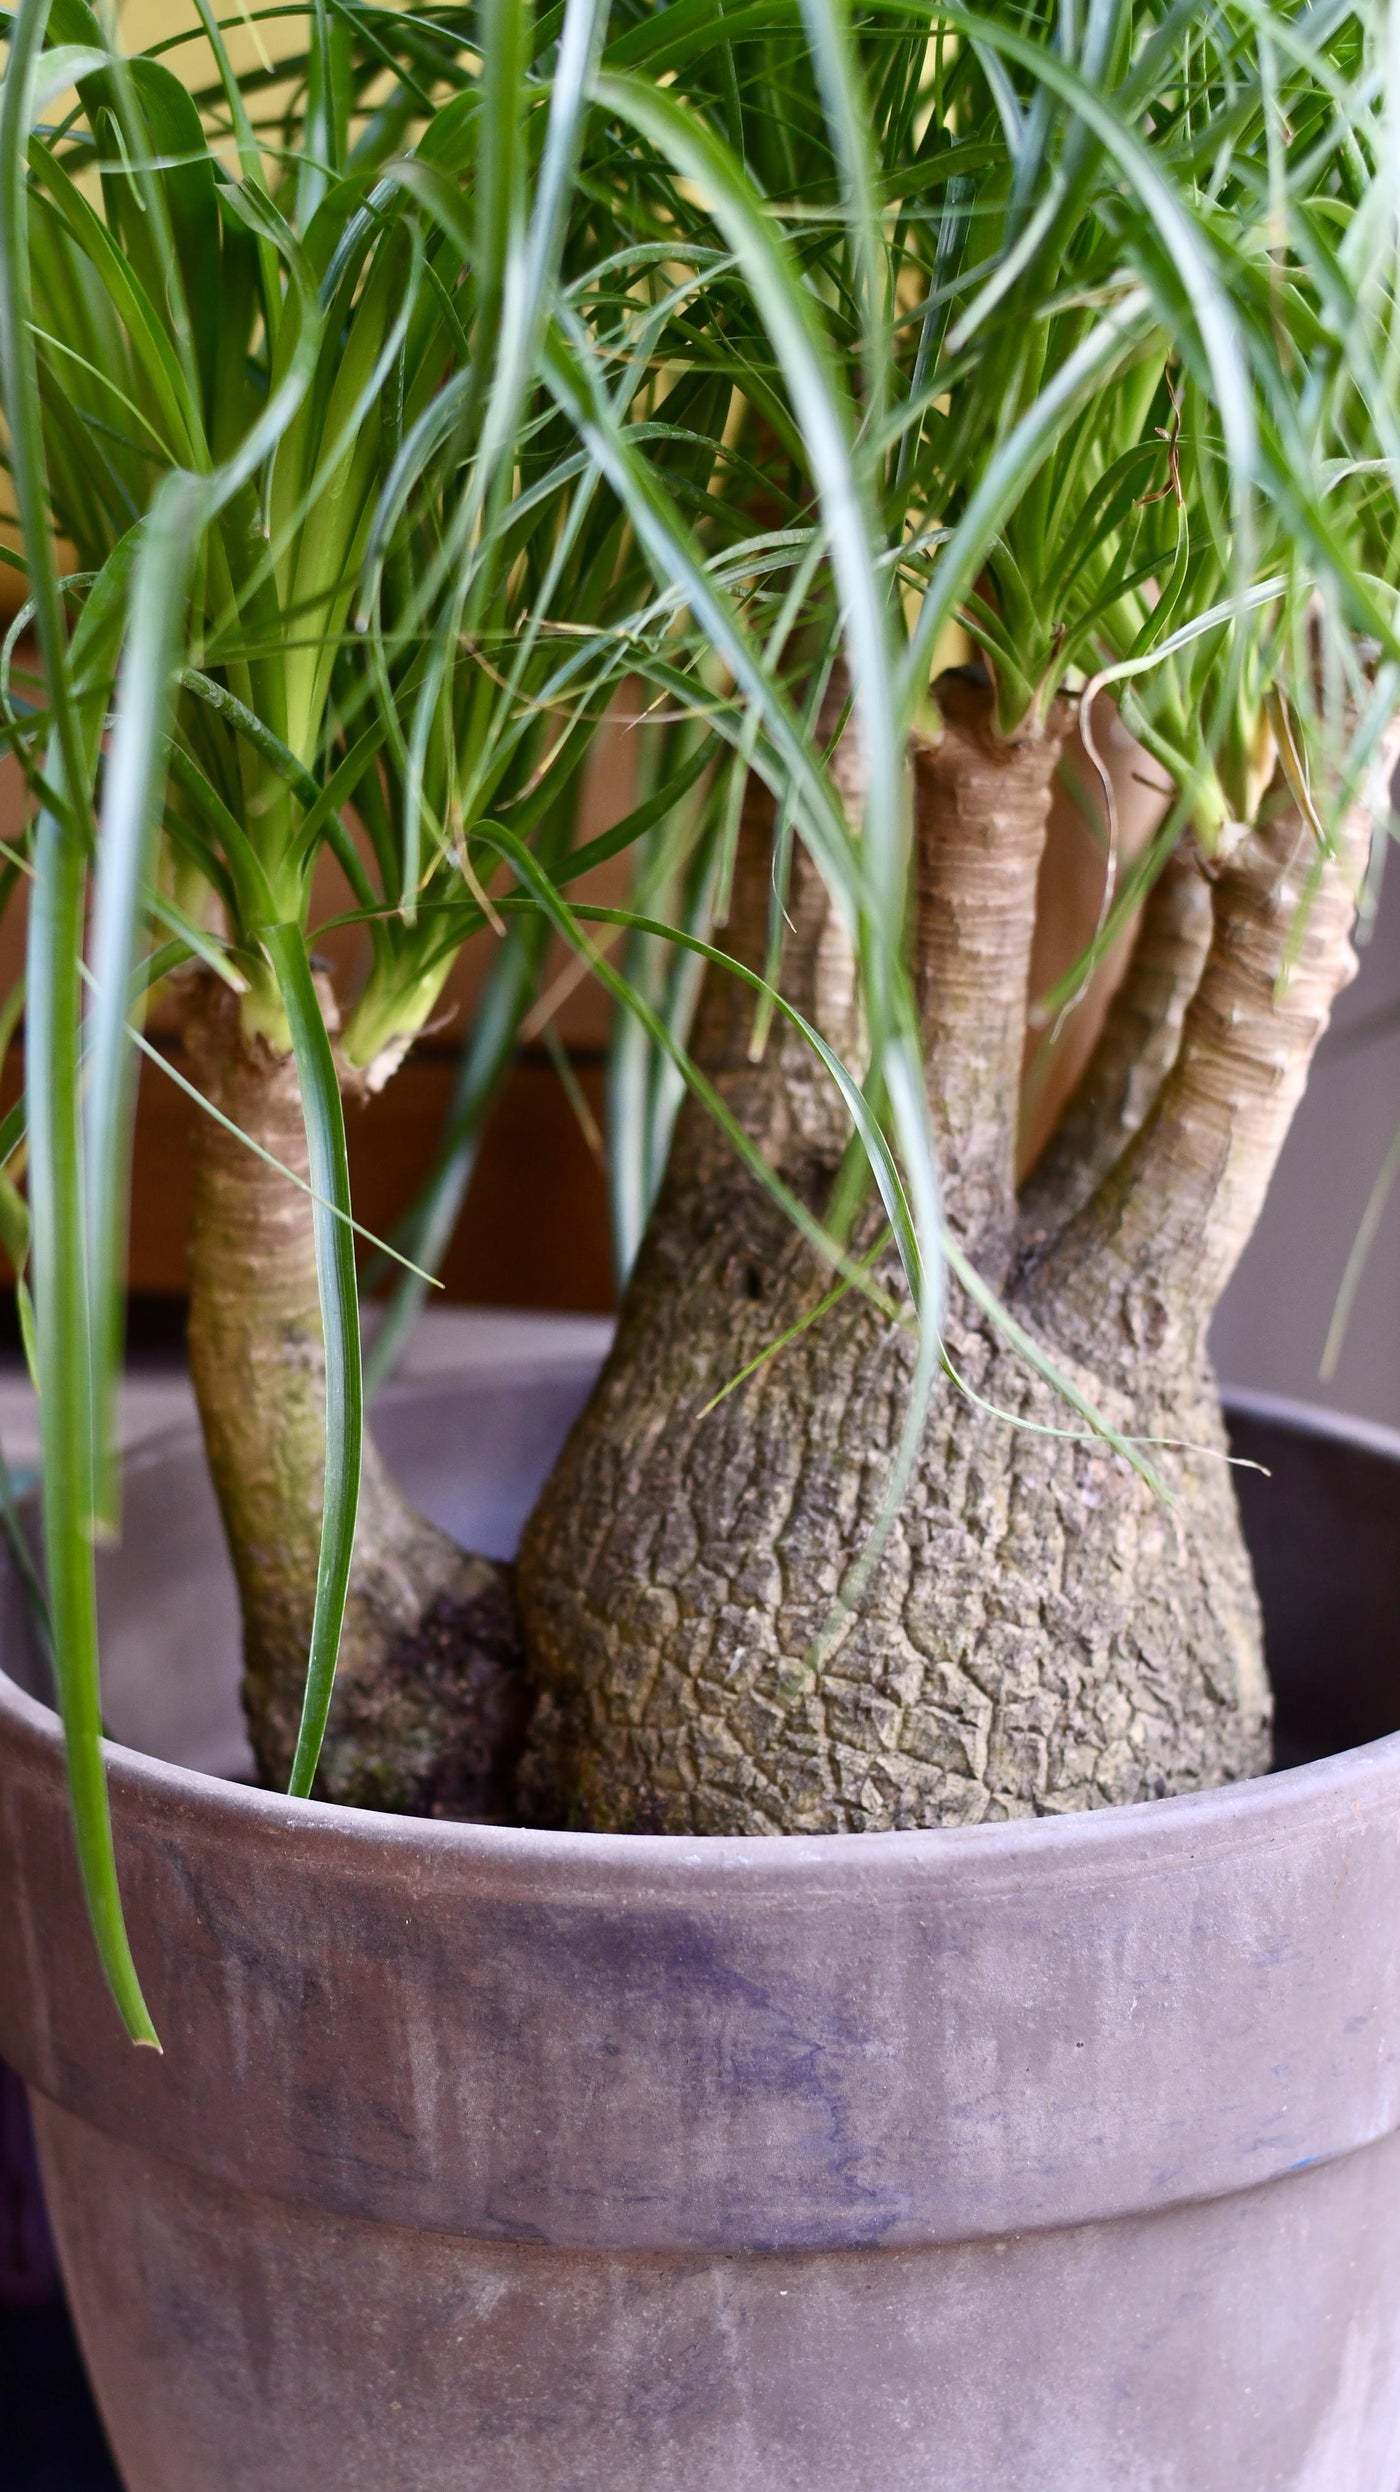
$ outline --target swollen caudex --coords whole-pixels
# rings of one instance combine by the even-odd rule
[[[1318,876],[1316,838],[1277,779],[1254,827],[1207,883],[1186,850],[1144,918],[1120,998],[1041,1175],[1016,1196],[1014,1161],[1034,898],[1063,710],[1039,733],[1001,740],[988,693],[963,679],[940,684],[945,733],[915,754],[919,958],[927,1075],[954,1234],[1015,1319],[1111,1426],[1161,1443],[1170,1504],[1103,1447],[956,1292],[947,1328],[950,1360],[970,1392],[943,1387],[929,1416],[912,1485],[858,1605],[818,1667],[811,1653],[879,1509],[912,1379],[911,1336],[853,1291],[791,1339],[829,1280],[699,1107],[687,1105],[609,1361],[528,1529],[519,1579],[531,1663],[542,1691],[525,1775],[537,1812],[602,1827],[724,1833],[888,1828],[988,1820],[1150,1798],[1264,1771],[1271,1743],[1260,1622],[1204,1340],[1211,1311],[1249,1234],[1334,996],[1352,972],[1350,858],[1367,828],[1358,815]],[[724,1098],[791,1189],[820,1204],[846,1140],[843,1120],[798,1040],[775,1029],[760,1063],[750,1061],[745,1008],[716,972],[703,1002],[696,1049]],[[810,867],[796,874],[783,989],[816,1015],[850,988],[819,976],[829,913]],[[751,820],[728,938],[739,959],[761,959],[766,915],[765,826]]]

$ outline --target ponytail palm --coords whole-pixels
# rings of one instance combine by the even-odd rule
[[[16,17],[4,100],[0,347],[42,677],[9,721],[36,799],[27,1054],[34,1276],[55,1628],[89,1884],[118,1996],[139,2026],[102,1829],[89,1540],[105,1512],[131,1074],[123,1028],[144,985],[171,978],[208,1103],[190,1341],[245,1604],[250,1711],[265,1772],[347,1799],[479,1813],[504,1808],[528,1706],[507,1579],[408,1515],[362,1441],[341,1095],[388,1080],[471,933],[503,928],[463,1074],[462,1116],[401,1245],[435,1251],[550,934],[566,940],[632,1016],[615,1055],[615,1189],[624,1265],[650,1209],[613,1356],[527,1534],[519,1588],[537,1701],[521,1793],[527,1810],[574,1822],[706,1831],[895,1826],[1097,1805],[1258,1770],[1268,1755],[1268,1686],[1203,1337],[1253,1218],[1338,982],[1394,701],[1397,424],[1393,49],[1381,6],[940,5],[571,6],[535,26],[508,0],[459,17],[315,9],[280,86],[228,70],[197,94],[154,58],[122,64],[77,0]],[[1017,1143],[1037,879],[1063,745],[1103,690],[1165,785],[1162,829],[1121,871],[1111,811],[1102,924],[1050,1003],[1072,1007],[1106,945],[1136,923],[1129,972],[1047,1159],[1018,1190]],[[591,730],[625,675],[647,707],[641,802],[603,844],[574,846],[574,803]],[[362,990],[334,996],[310,949],[313,873],[331,849],[372,952]],[[568,888],[585,862],[637,841],[635,907],[585,908]],[[95,865],[87,1014],[76,964]],[[56,578],[55,521],[80,567]],[[77,110],[28,136],[74,84]]]

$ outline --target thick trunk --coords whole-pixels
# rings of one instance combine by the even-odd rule
[[[1208,952],[1193,888],[1162,1014],[1167,1029],[1136,1088],[1115,1077],[1082,1133],[1088,1176],[1041,1190],[1033,1221],[1017,1209],[1011,1172],[1035,880],[1060,720],[1040,740],[998,745],[985,694],[944,685],[945,738],[916,756],[923,1002],[929,1089],[944,1155],[951,1220],[1016,1317],[1123,1432],[1176,1441],[1158,1457],[1178,1500],[1169,1508],[1072,1418],[967,1305],[953,1304],[948,1350],[972,1397],[945,1386],[929,1419],[913,1484],[851,1624],[819,1671],[806,1658],[879,1510],[911,1384],[910,1336],[850,1294],[713,1408],[718,1391],[816,1304],[827,1281],[769,1201],[688,1106],[610,1360],[531,1521],[520,1564],[530,1662],[543,1690],[527,1772],[532,1804],[596,1826],[713,1833],[861,1829],[967,1822],[1142,1799],[1264,1770],[1269,1756],[1269,1699],[1256,1603],[1202,1340],[1211,1307],[1252,1220],[1335,989],[1349,973],[1350,891],[1335,865],[1323,875],[1282,1000],[1274,995],[1309,854],[1287,802],[1214,888]],[[843,1123],[807,1068],[800,1114],[785,1040],[755,1067],[735,1043],[743,1008],[714,980],[699,1039],[730,1103],[788,1178],[817,1200],[836,1163]],[[840,1043],[850,990],[811,869],[799,876],[785,979]],[[760,929],[742,893],[764,891],[761,823],[752,824],[730,942],[751,957]],[[1164,973],[1155,921],[1122,1012]],[[1104,1038],[1111,1072],[1122,1027]]]
[[[190,1359],[205,1439],[240,1591],[244,1624],[244,1702],[259,1769],[270,1784],[284,1783],[295,1744],[316,1584],[324,1455],[324,1367],[309,1197],[211,1117],[200,1117],[191,1259]],[[331,1717],[316,1788],[324,1798],[421,1814],[497,1818],[508,1814],[527,1705],[507,1569],[463,1551],[405,1504],[367,1441],[352,1578]],[[199,1085],[214,1105],[273,1159],[305,1178],[308,1151],[292,1061],[242,1034],[235,1000],[212,979],[193,986],[185,1027]]]

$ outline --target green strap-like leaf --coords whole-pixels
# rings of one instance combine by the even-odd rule
[[[291,1034],[302,1098],[313,1190],[316,1254],[325,1352],[327,1431],[321,1539],[311,1642],[299,1734],[288,1787],[292,1796],[307,1797],[312,1789],[330,1707],[351,1570],[362,1461],[363,1385],[357,1287],[350,1219],[350,1184],[342,1100],[333,1056],[300,928],[284,924],[264,931],[264,943],[276,975]]]
[[[127,638],[118,685],[116,719],[106,766],[98,841],[98,864],[89,954],[92,988],[87,1031],[87,1095],[84,1115],[89,1313],[92,1329],[97,1508],[105,1525],[115,1525],[118,1497],[118,1449],[112,1419],[123,1334],[123,1289],[135,1094],[134,1057],[127,1036],[128,1001],[161,816],[166,742],[173,704],[189,577],[197,549],[205,494],[203,481],[179,470],[162,485],[141,536],[130,576]]]
[[[598,101],[640,130],[703,195],[746,277],[782,368],[820,496],[844,614],[845,650],[862,725],[865,812],[863,844],[880,940],[863,944],[868,1006],[877,1045],[899,1017],[897,929],[903,918],[907,856],[904,753],[896,707],[887,597],[877,563],[877,534],[852,452],[849,413],[833,356],[792,254],[776,230],[766,204],[730,151],[672,98],[632,78],[602,76],[595,82]]]
[[[83,1218],[79,992],[86,881],[85,847],[70,827],[45,811],[36,828],[28,947],[26,1076],[36,1358],[40,1385],[45,1539],[59,1704],[63,1721],[74,1830],[88,1911],[104,1970],[131,2040],[160,2048],[130,1951],[120,1900],[102,1754],[94,1543],[95,1497],[94,1403]]]

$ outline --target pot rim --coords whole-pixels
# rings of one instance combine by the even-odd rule
[[[225,1821],[228,1832],[336,1845],[345,1867],[386,1868],[386,1851],[406,1873],[417,1858],[441,1868],[455,1854],[480,1873],[535,1872],[566,1863],[571,1880],[596,1870],[608,1887],[646,1888],[716,1872],[726,1887],[743,1870],[807,1887],[838,1871],[837,1884],[867,1873],[1002,1866],[1019,1879],[1033,1863],[1049,1874],[1144,1872],[1144,1853],[1191,1851],[1193,1833],[1216,1851],[1276,1840],[1285,1824],[1320,1808],[1392,1801],[1400,1765],[1399,1730],[1299,1766],[1203,1790],[1094,1810],[964,1826],[861,1833],[706,1836],[573,1832],[417,1818],[288,1796],[171,1763],[107,1739],[102,1744],[114,1791],[128,1810],[148,1800],[159,1814],[191,1812]],[[1400,1431],[1270,1393],[1226,1391],[1225,1408],[1400,1462]],[[25,1691],[0,1665],[0,1734],[37,1748],[62,1769],[62,1728],[56,1711]],[[200,1437],[196,1426],[161,1430],[130,1450],[128,1465],[154,1468]],[[462,1377],[437,1385],[422,1378],[406,1389],[418,1395],[461,1392]],[[526,1353],[520,1368],[538,1370],[539,1361]]]

